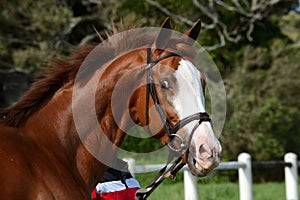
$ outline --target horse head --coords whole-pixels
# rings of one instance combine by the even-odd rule
[[[146,66],[144,70],[145,76],[144,85],[136,91],[134,99],[138,99],[135,112],[131,114],[134,121],[139,122],[149,132],[156,138],[160,139],[162,143],[168,145],[173,153],[181,155],[183,159],[188,165],[193,175],[201,177],[205,176],[220,163],[221,146],[214,132],[210,118],[205,109],[205,76],[194,65],[191,50],[188,54],[185,50],[179,51],[183,45],[187,45],[182,49],[187,49],[192,48],[193,42],[197,39],[201,26],[200,20],[196,22],[192,28],[185,33],[183,37],[179,39],[177,43],[171,38],[170,21],[168,17],[163,23],[160,30],[153,43],[147,49],[147,53]]]

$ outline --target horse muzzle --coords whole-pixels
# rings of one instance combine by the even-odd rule
[[[187,163],[189,167],[191,173],[195,176],[200,177],[204,177],[210,174],[211,171],[219,165],[220,159],[218,158],[214,158],[212,157],[206,160],[199,160],[195,158],[194,157],[193,155],[189,153],[188,156],[188,161]]]
[[[185,156],[187,160],[187,163],[192,174],[198,177],[204,177],[208,175],[211,171],[219,165],[220,161],[220,157],[222,149],[220,144],[218,140],[215,136],[211,128],[209,127],[210,125],[202,123],[197,129],[194,134],[189,147],[187,151]]]

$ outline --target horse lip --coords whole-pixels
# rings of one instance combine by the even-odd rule
[[[188,156],[188,165],[191,173],[195,176],[200,177],[204,177],[208,175],[210,171],[201,171],[198,169],[197,169],[195,165],[196,161],[192,156],[190,153]]]

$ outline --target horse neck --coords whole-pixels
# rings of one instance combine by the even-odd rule
[[[93,188],[102,176],[106,168],[103,164],[101,164],[103,157],[107,166],[110,161],[111,163],[117,148],[121,143],[125,135],[124,130],[130,127],[127,122],[131,120],[129,115],[124,114],[129,105],[121,103],[127,102],[127,98],[122,96],[116,97],[118,100],[118,116],[112,116],[113,109],[111,103],[112,96],[115,84],[119,79],[123,77],[122,75],[128,72],[129,68],[139,67],[143,64],[131,63],[119,61],[111,64],[108,69],[101,68],[97,70],[90,80],[83,85],[79,83],[72,83],[57,91],[51,100],[40,110],[27,121],[24,128],[30,130],[34,139],[44,151],[49,151],[68,168],[75,168],[89,188]],[[141,79],[138,73],[133,73],[126,77],[125,81],[136,82]],[[124,91],[128,88],[118,88]],[[118,124],[115,122],[117,117]],[[119,127],[123,125],[123,129]]]
[[[97,70],[90,80],[83,86],[75,84],[75,89],[73,92],[73,114],[77,132],[80,135],[85,147],[87,147],[89,152],[97,159],[109,166],[115,156],[118,146],[123,142],[126,130],[135,124],[128,122],[132,120],[128,114],[128,96],[121,95],[129,88],[117,88],[117,90],[121,90],[121,92],[114,93],[115,87],[117,82],[121,81],[120,85],[126,87],[127,84],[122,84],[122,81],[127,81],[126,78],[129,78],[131,82],[136,82],[140,80],[139,74],[140,68],[135,71],[138,73],[134,73],[129,76],[125,76],[125,80],[121,80],[128,71],[134,70],[136,66],[141,66],[141,64],[134,63],[122,62],[120,60],[111,63],[107,68],[104,67]],[[113,113],[114,107],[116,107],[117,113]],[[117,99],[117,102],[116,102],[112,99]],[[114,98],[112,96],[116,94]]]
[[[95,180],[100,179],[106,167],[98,162],[87,150],[82,143],[81,139],[79,137],[74,123],[72,111],[72,102],[73,84],[70,83],[56,92],[52,99],[42,108],[39,111],[29,118],[23,128],[22,128],[27,135],[45,154],[52,163],[57,163],[66,169],[76,177],[85,187],[89,188],[95,184]]]
[[[28,119],[23,128],[34,140],[38,141],[40,145],[49,146],[53,143],[59,142],[61,144],[61,148],[67,148],[66,146],[74,145],[74,141],[72,144],[68,144],[69,141],[67,141],[65,136],[69,136],[73,135],[74,129],[72,124],[71,102],[72,89],[72,85],[70,84],[59,90],[58,90],[45,106],[35,113]]]

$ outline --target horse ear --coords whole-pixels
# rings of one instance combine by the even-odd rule
[[[185,35],[189,37],[190,38],[191,38],[195,41],[196,41],[199,35],[201,28],[201,21],[202,20],[198,19],[195,24],[191,27],[191,29],[186,32]]]
[[[163,22],[161,26],[161,28],[158,35],[157,35],[155,39],[154,44],[155,49],[165,49],[167,46],[171,37],[171,33],[172,33],[170,29],[171,29],[170,18],[171,17],[167,17]]]
[[[200,73],[200,78],[203,92],[204,96],[205,96],[206,81],[206,75],[202,73]]]
[[[170,17],[167,17],[162,23],[161,28],[171,29]]]

